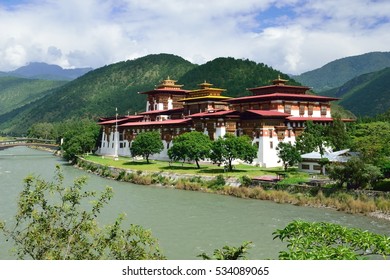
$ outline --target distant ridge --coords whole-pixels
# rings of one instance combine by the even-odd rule
[[[384,113],[390,109],[390,67],[379,71],[361,75],[349,81],[340,87],[320,93],[323,95],[341,98],[339,104],[346,109],[358,116],[374,116],[378,114]]]
[[[52,80],[66,80],[68,81],[73,80],[85,74],[94,69],[90,68],[86,68],[64,69],[58,65],[54,65],[41,62],[32,62],[27,65],[19,68],[13,71],[0,73],[1,76],[11,76],[31,79]]]
[[[371,52],[365,54],[343,58],[330,62],[320,68],[306,72],[300,75],[292,76],[295,80],[305,85],[312,87],[315,92],[319,93],[341,86],[348,81],[363,74],[378,71],[390,66],[390,52]]]

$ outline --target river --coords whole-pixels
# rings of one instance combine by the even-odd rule
[[[303,207],[257,200],[243,199],[219,195],[150,186],[143,186],[106,179],[74,168],[59,158],[53,156],[49,153],[35,150],[25,147],[17,147],[0,151],[0,220],[11,220],[16,213],[16,205],[17,197],[23,186],[23,178],[30,174],[36,175],[48,180],[53,180],[56,163],[61,165],[68,185],[75,178],[81,176],[88,176],[87,189],[103,190],[105,186],[111,186],[114,191],[114,197],[102,213],[100,223],[104,224],[113,221],[121,213],[127,213],[126,224],[139,224],[146,228],[151,229],[154,237],[158,238],[159,242],[164,254],[170,259],[200,259],[195,257],[203,252],[211,254],[214,249],[229,245],[239,246],[243,241],[252,241],[254,246],[249,252],[249,259],[272,259],[277,258],[278,252],[286,247],[280,240],[273,240],[272,232],[285,227],[290,222],[296,219],[331,222],[351,227],[356,227],[378,233],[390,235],[390,221],[383,220],[359,215],[353,215],[326,209]],[[1,235],[0,240],[0,259],[15,259],[10,250],[11,246]]]

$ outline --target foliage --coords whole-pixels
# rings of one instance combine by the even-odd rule
[[[350,148],[351,144],[351,140],[350,135],[347,130],[346,124],[342,121],[340,115],[336,114],[333,114],[333,123],[330,125],[326,127],[326,138],[329,143],[333,146],[334,150],[338,151],[341,150],[345,149]]]
[[[252,185],[252,180],[249,176],[245,175],[243,176],[241,176],[240,179],[241,186],[246,187],[248,187]]]
[[[317,125],[310,121],[308,121],[304,131],[301,135],[297,137],[296,142],[296,147],[301,154],[308,153],[315,151],[318,151],[322,156],[325,152],[325,148],[327,145],[326,128],[321,125]]]
[[[375,166],[370,164],[366,164],[361,158],[357,157],[353,157],[345,163],[341,164],[335,164],[328,166],[328,172],[329,178],[337,181],[340,186],[346,185],[348,189],[355,189],[369,187],[373,187],[371,186],[383,176],[379,168]]]
[[[66,260],[75,259],[160,259],[164,258],[160,253],[157,242],[152,236],[150,232],[137,225],[131,225],[129,229],[122,229],[123,215],[118,217],[113,224],[102,228],[98,226],[97,216],[112,197],[112,188],[107,188],[97,197],[96,193],[83,190],[86,178],[77,178],[71,186],[65,187],[62,172],[57,165],[56,182],[48,182],[37,177],[29,176],[24,180],[25,186],[19,197],[17,213],[15,217],[15,224],[9,226],[2,222],[0,228],[7,238],[14,241],[18,259],[31,258],[35,260],[52,259],[62,259]],[[90,199],[96,199],[88,206],[84,201]]]
[[[164,147],[159,132],[155,131],[151,131],[149,132],[143,132],[138,134],[132,143],[130,149],[131,153],[133,157],[140,156],[144,157],[146,160],[148,164],[150,155],[158,153],[162,151]]]
[[[54,125],[51,123],[35,123],[37,124],[33,124],[28,131],[28,137],[32,138],[47,139],[53,139],[55,134]]]
[[[95,148],[96,143],[99,135],[100,128],[95,122],[87,120],[70,120],[57,125],[58,133],[58,138],[63,138],[63,143],[61,147],[63,151],[63,155],[65,159],[75,162],[76,156],[89,152],[92,152]]]
[[[352,136],[352,149],[357,151],[361,153],[362,157],[367,161],[374,164],[378,164],[390,156],[390,147],[388,143],[390,143],[390,122],[369,122],[367,123],[359,123],[354,126],[351,132]]]
[[[242,243],[243,244],[238,247],[230,246],[226,245],[221,249],[215,249],[212,256],[210,256],[205,253],[203,253],[197,256],[203,258],[203,260],[213,260],[211,259],[220,260],[235,260],[246,259],[246,257],[248,249],[250,249],[252,242],[247,241]]]
[[[281,142],[280,142],[277,147],[277,154],[280,159],[279,162],[282,161],[284,168],[285,171],[287,171],[288,167],[294,166],[296,164],[301,161],[301,157],[299,152],[297,148],[293,145],[289,143]]]
[[[200,132],[194,131],[185,133],[178,136],[173,139],[173,145],[168,151],[169,158],[175,161],[182,160],[195,161],[198,169],[200,168],[199,161],[208,158],[210,152],[211,146],[211,142],[210,138],[206,135]]]
[[[249,137],[245,135],[237,137],[230,134],[226,134],[224,138],[221,137],[212,143],[212,149],[210,154],[210,158],[213,163],[217,163],[219,165],[223,164],[228,167],[228,171],[232,171],[232,161],[235,159],[240,159],[246,162],[251,163],[257,154],[257,147],[253,146]]]
[[[293,221],[283,229],[276,230],[273,234],[275,239],[279,239],[288,243],[287,247],[288,251],[281,251],[279,254],[279,259],[286,260],[306,260],[310,259],[323,260],[334,260],[338,259],[349,260],[361,259],[371,255],[378,255],[387,258],[390,254],[390,237],[376,234],[358,229],[349,228],[330,223],[318,222]]]
[[[223,175],[219,174],[214,179],[209,181],[207,185],[209,189],[210,188],[215,190],[222,189],[223,189],[226,183],[225,179],[224,179]]]

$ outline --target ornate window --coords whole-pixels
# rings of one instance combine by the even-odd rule
[[[284,107],[284,112],[288,114],[291,114],[291,105],[289,104],[285,104]]]

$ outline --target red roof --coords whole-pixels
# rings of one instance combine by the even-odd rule
[[[183,111],[183,108],[173,108],[175,109],[161,110],[153,110],[140,113],[138,114],[141,115],[149,115],[158,114],[160,115],[165,113],[166,114],[174,113]]]
[[[287,119],[290,121],[308,121],[325,122],[332,122],[333,120],[333,118],[323,117],[288,117]]]
[[[191,121],[191,119],[177,119],[173,120],[158,121],[140,122],[132,122],[121,124],[120,127],[124,127],[143,126],[151,126],[166,125],[183,124],[190,123]]]
[[[274,94],[258,95],[241,97],[228,99],[227,102],[232,103],[241,103],[246,101],[259,100],[278,100],[276,99],[285,100],[303,100],[307,101],[311,100],[316,101],[330,101],[339,100],[339,98],[335,98],[331,97],[321,96],[305,94],[296,94],[276,93],[272,93]]]
[[[237,111],[233,110],[218,110],[220,111],[207,112],[203,112],[190,115],[187,117],[215,117],[228,115],[232,113],[236,113],[236,115],[231,115],[234,116],[239,116]]]
[[[176,94],[185,94],[190,91],[189,90],[185,90],[177,88],[173,88],[169,89],[165,88],[166,89],[156,89],[144,92],[139,92],[140,94],[144,94],[161,93],[170,93],[174,92]]]
[[[282,112],[275,111],[269,110],[246,110],[246,112],[249,112],[260,116],[271,117],[288,117],[292,115]]]
[[[117,122],[119,123],[125,121],[141,119],[143,119],[143,116],[135,115],[131,116],[122,117],[118,119],[111,119],[104,121],[98,122],[99,125],[114,124]]]

